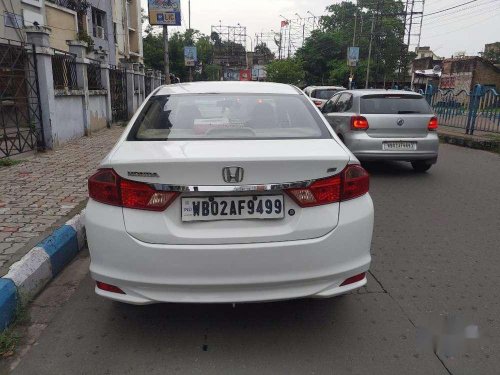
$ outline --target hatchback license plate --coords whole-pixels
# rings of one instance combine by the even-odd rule
[[[416,142],[415,142],[396,141],[398,142],[383,142],[383,150],[386,151],[414,151],[418,148]]]
[[[282,219],[284,216],[284,200],[283,195],[273,195],[269,196],[261,195],[255,196],[214,197],[198,197],[182,198],[182,221],[186,222],[191,221],[239,220],[248,219]]]

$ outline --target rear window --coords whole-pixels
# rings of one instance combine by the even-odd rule
[[[366,95],[361,98],[360,105],[361,114],[416,114],[420,113],[425,114],[429,114],[434,113],[425,99],[419,95]]]
[[[186,95],[154,96],[146,104],[135,123],[129,135],[127,140],[188,140],[211,139],[281,139],[332,138],[321,119],[307,99],[301,95],[287,95],[221,94],[201,94],[199,95]]]
[[[317,89],[312,92],[311,97],[314,98],[326,100],[329,100],[333,95],[342,90],[336,89]]]

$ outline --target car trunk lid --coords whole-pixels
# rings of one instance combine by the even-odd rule
[[[127,232],[136,239],[150,243],[173,244],[219,244],[263,242],[308,239],[322,236],[335,228],[338,222],[339,204],[335,203],[317,207],[301,208],[281,190],[263,191],[254,186],[249,192],[243,188],[252,185],[281,184],[324,178],[342,172],[349,160],[349,155],[332,139],[292,139],[294,140],[164,141],[123,142],[112,156],[109,164],[102,167],[112,167],[122,178],[160,185],[201,187],[184,192],[163,212],[155,212],[123,208],[123,214]],[[284,217],[277,219],[261,219],[194,221],[187,222],[182,220],[182,198],[249,197],[253,199],[260,195],[283,195]],[[243,167],[244,173],[241,183],[225,183],[222,169],[229,166]],[[228,191],[232,185],[245,191]]]

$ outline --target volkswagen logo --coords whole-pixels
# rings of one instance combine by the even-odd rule
[[[404,119],[400,118],[397,120],[397,125],[400,126],[402,126],[404,123]]]
[[[227,183],[238,183],[242,181],[244,176],[244,170],[242,167],[232,166],[227,166],[229,167],[224,167],[222,170],[222,174],[223,180]]]

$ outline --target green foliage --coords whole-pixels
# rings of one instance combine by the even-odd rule
[[[500,64],[500,50],[496,50],[492,49],[487,52],[482,53],[482,57],[491,62],[494,64]]]
[[[80,41],[86,42],[88,46],[87,45],[86,51],[88,52],[92,52],[94,48],[94,42],[91,36],[84,30],[80,30],[77,35],[77,39]]]
[[[0,159],[0,167],[6,167],[16,165],[21,163],[25,161],[26,160],[15,160],[7,158],[2,158],[4,159]]]
[[[293,84],[299,86],[303,84],[305,74],[301,61],[297,59],[284,59],[282,60],[276,60],[271,62],[266,66],[267,78],[268,81],[275,82]]]
[[[275,59],[275,56],[269,48],[266,43],[261,43],[257,45],[256,45],[254,49],[254,63],[258,63],[263,62],[261,63],[266,64],[270,62]]]
[[[329,6],[327,10],[328,14],[321,18],[321,28],[314,31],[306,41],[303,47],[298,50],[296,56],[302,60],[306,75],[306,84],[334,84],[347,86],[349,77],[350,69],[347,65],[347,48],[352,45],[354,33],[354,22],[356,18],[356,41],[355,45],[360,47],[360,63],[354,70],[354,80],[359,88],[364,86],[370,39],[370,33],[372,21],[375,13],[375,25],[373,37],[370,71],[370,86],[384,81],[390,82],[399,78],[397,72],[401,66],[407,66],[412,56],[407,52],[407,46],[403,44],[404,24],[398,14],[404,12],[403,2],[395,0],[387,0],[383,2],[374,2],[370,0],[359,0],[356,4],[349,2],[343,2]]]

